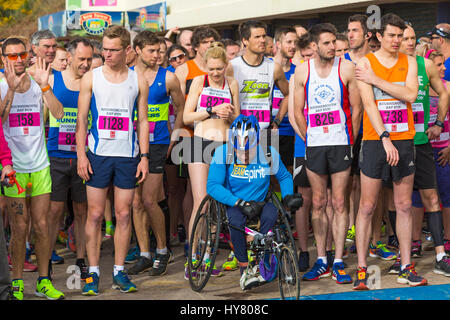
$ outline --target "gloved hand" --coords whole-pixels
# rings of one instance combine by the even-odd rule
[[[292,211],[297,211],[303,204],[303,199],[301,194],[297,193],[296,193],[292,195],[287,195],[283,200],[283,205]]]
[[[257,220],[259,217],[262,210],[262,208],[257,202],[253,201],[249,201],[239,200],[237,204],[236,205],[248,219],[253,220]]]

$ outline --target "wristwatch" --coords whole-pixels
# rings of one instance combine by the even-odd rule
[[[435,125],[441,127],[443,130],[444,128],[444,123],[438,120],[436,120],[434,124]]]
[[[140,158],[146,157],[148,160],[150,156],[149,153],[142,153],[138,156],[140,156]]]
[[[212,108],[213,107],[207,107],[206,110],[208,112],[209,116],[212,116],[213,115]]]
[[[389,138],[390,136],[389,132],[388,131],[384,131],[380,136],[380,140],[382,140],[384,137]]]

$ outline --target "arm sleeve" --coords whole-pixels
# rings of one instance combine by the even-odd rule
[[[212,161],[210,165],[209,170],[207,182],[207,193],[216,200],[224,204],[232,207],[236,203],[239,198],[233,195],[230,190],[225,187],[226,181],[227,170],[226,159],[226,151],[225,146],[217,148]]]
[[[282,162],[279,154],[272,146],[271,148],[273,172],[279,182],[282,196],[283,200],[287,195],[292,195],[294,187],[293,184],[293,178],[290,172],[286,168]]]
[[[8,145],[6,140],[5,139],[3,131],[3,127],[0,123],[0,162],[2,166],[11,165],[13,165],[12,160],[11,152]]]

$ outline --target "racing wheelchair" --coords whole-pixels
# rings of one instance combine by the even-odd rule
[[[277,208],[278,216],[275,225],[268,233],[264,235],[248,227],[241,229],[230,224],[226,216],[227,207],[208,195],[202,200],[196,215],[190,237],[190,246],[188,252],[188,266],[189,280],[192,290],[199,292],[205,287],[210,277],[217,255],[221,233],[227,233],[229,228],[234,228],[253,238],[248,245],[256,258],[254,263],[258,264],[261,275],[267,283],[278,278],[279,290],[282,299],[298,300],[300,296],[300,282],[296,247],[290,224],[291,215],[284,208],[279,198],[270,190],[265,200],[271,202]],[[209,267],[203,263],[205,256],[209,256],[210,263]]]

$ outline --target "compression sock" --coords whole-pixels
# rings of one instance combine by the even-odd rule
[[[391,227],[395,236],[397,236],[396,231],[396,211],[393,211],[389,210],[388,212],[390,224],[391,224]]]
[[[169,246],[170,240],[170,213],[168,204],[167,199],[164,199],[159,202],[158,203],[158,204],[164,214],[165,224],[166,244],[168,248],[170,248],[170,244]]]
[[[444,245],[444,241],[443,226],[442,212],[441,211],[438,211],[434,212],[425,212],[426,216],[427,223],[433,239],[435,247],[442,246]]]

